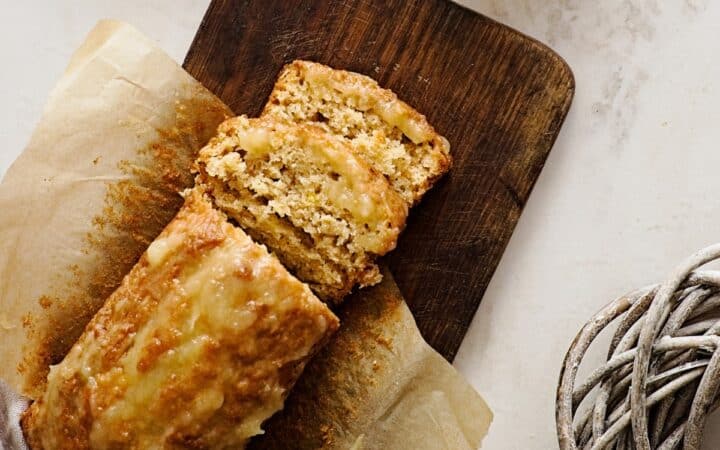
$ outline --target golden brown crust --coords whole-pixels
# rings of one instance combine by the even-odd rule
[[[150,247],[87,327],[64,361],[51,369],[46,392],[28,410],[21,421],[32,449],[149,448],[241,448],[249,437],[260,432],[260,423],[281,407],[285,396],[309,358],[338,326],[337,318],[301,283],[290,275],[264,248],[252,242],[242,231],[228,223],[197,191],[192,191],[180,212]]]
[[[359,155],[388,178],[395,189],[411,206],[419,201],[425,192],[444,174],[450,169],[452,163],[449,142],[435,131],[423,115],[398,98],[392,91],[380,87],[376,81],[362,74],[336,69],[311,61],[296,60],[283,68],[263,112],[263,116],[296,123],[312,123],[337,136],[341,136],[348,140]]]

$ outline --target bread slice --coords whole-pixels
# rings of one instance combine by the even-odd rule
[[[324,300],[340,301],[355,285],[366,286],[379,282],[381,278],[375,259],[393,249],[407,216],[407,206],[386,180],[354,153],[345,142],[327,134],[317,127],[280,123],[271,118],[250,119],[241,115],[225,122],[218,128],[218,134],[200,153],[197,163],[197,184],[209,194],[215,203],[251,235],[254,239],[267,245],[298,278],[306,282]]]
[[[447,140],[438,134],[422,115],[402,101],[393,92],[382,88],[372,79],[361,74],[335,69],[316,63],[298,60],[286,66],[282,71],[263,112],[263,116],[290,123],[313,124],[332,134],[349,142],[359,156],[371,166],[386,176],[392,186],[410,206],[418,202],[423,195],[451,166],[450,146]]]
[[[177,216],[151,245],[92,320],[62,363],[51,368],[45,392],[25,413],[21,422],[28,441],[33,450],[117,449],[242,448],[251,436],[261,433],[261,423],[280,408],[308,359],[338,327],[338,319],[306,286],[288,273],[278,260],[231,223],[196,191],[192,191]]]

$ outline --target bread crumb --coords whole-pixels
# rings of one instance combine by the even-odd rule
[[[47,309],[51,307],[53,303],[53,302],[51,298],[47,296],[41,296],[38,301],[38,302],[43,309]]]

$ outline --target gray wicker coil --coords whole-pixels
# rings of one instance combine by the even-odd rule
[[[563,363],[557,395],[556,420],[559,445],[562,450],[579,449],[700,449],[706,416],[718,405],[718,391],[720,381],[720,270],[698,270],[702,266],[720,258],[720,243],[699,251],[681,264],[664,283],[640,289],[616,299],[590,319],[573,341]],[[591,344],[604,328],[616,326],[605,363],[581,382],[576,379],[579,366]]]

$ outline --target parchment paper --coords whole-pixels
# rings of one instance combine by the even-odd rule
[[[85,326],[148,245],[176,213],[182,203],[178,192],[192,184],[191,164],[197,151],[214,133],[216,127],[231,111],[139,32],[120,22],[102,21],[72,58],[68,69],[52,93],[41,120],[24,152],[8,171],[0,187],[0,362],[0,379],[32,399],[41,392],[49,365],[60,361]],[[349,298],[342,312],[346,324],[331,345],[313,364],[291,395],[286,412],[268,424],[268,435],[252,445],[300,448],[439,448],[456,449],[477,448],[492,416],[484,402],[452,367],[423,341],[389,274],[382,285]],[[281,428],[292,429],[290,434],[277,434]]]
[[[383,280],[379,285],[360,291],[347,299],[338,314],[341,320],[341,329],[332,340],[308,365],[286,402],[284,409],[265,424],[266,435],[252,442],[251,449],[287,449],[290,442],[293,449],[333,448],[434,450],[439,449],[477,449],[492,420],[492,414],[483,400],[448,362],[423,341],[410,312],[388,270],[383,269]]]
[[[77,338],[88,321],[182,204],[178,191],[192,184],[189,168],[197,151],[212,135],[229,110],[151,42],[131,27],[117,22],[100,22],[73,57],[62,79],[54,89],[28,146],[7,172],[0,187],[0,362],[0,377],[29,397],[34,397],[42,388],[49,364],[58,362]]]

